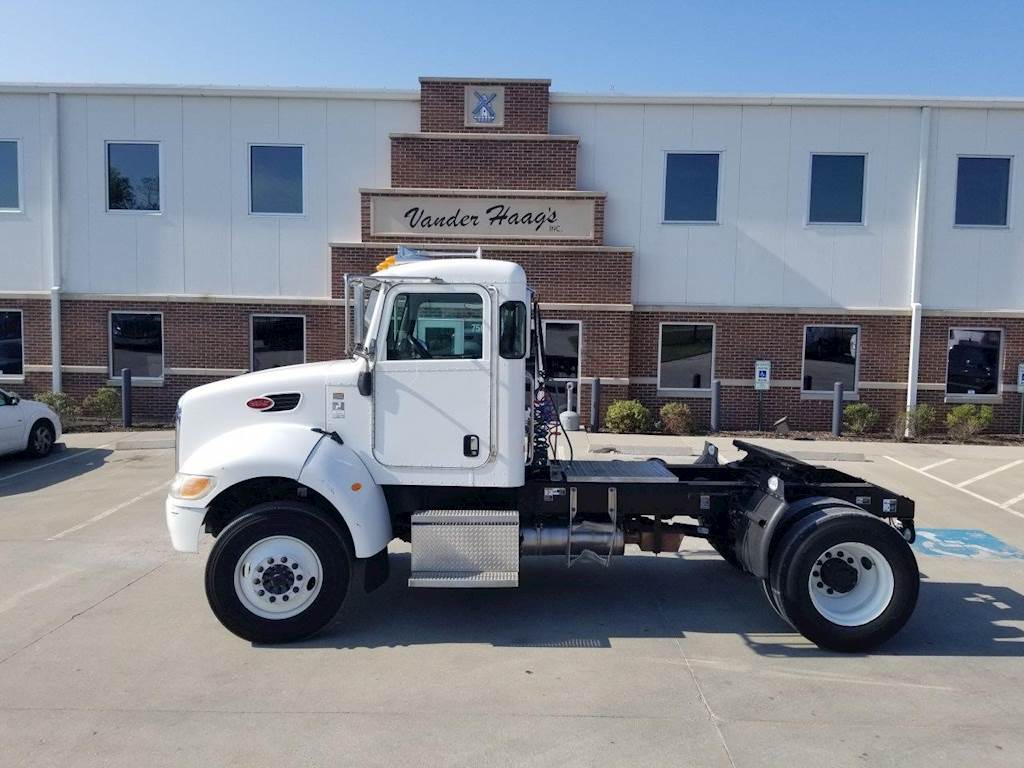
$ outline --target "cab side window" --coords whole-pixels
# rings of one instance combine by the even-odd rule
[[[396,296],[390,316],[387,337],[387,360],[447,359],[481,359],[483,355],[483,301],[479,295],[472,293],[453,293],[449,294],[404,292]]]

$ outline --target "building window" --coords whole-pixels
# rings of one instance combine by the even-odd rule
[[[694,324],[662,323],[660,330],[658,381],[658,389],[668,389],[705,390],[710,389],[713,372],[714,326],[709,324]]]
[[[1002,227],[1007,225],[1010,171],[1010,157],[959,157],[957,169],[955,216],[955,225],[960,226],[993,226]]]
[[[947,364],[946,393],[950,395],[999,395],[1002,330],[978,329],[953,328],[949,330]]]
[[[272,368],[305,363],[305,320],[304,316],[282,315],[253,315],[251,319],[251,337],[252,343],[251,370],[256,371]]]
[[[16,211],[20,210],[19,146],[17,141],[11,140],[1,140],[0,145],[0,210],[7,211]]]
[[[718,221],[717,207],[718,199],[720,155],[716,153],[673,153],[666,154],[665,192],[664,199],[664,221],[674,223],[713,223]]]
[[[544,352],[544,364],[548,388],[552,393],[556,409],[560,413],[568,408],[568,385],[572,382],[574,389],[572,409],[579,413],[580,377],[582,341],[582,329],[580,321],[552,321],[543,322]]]
[[[107,167],[108,211],[134,211],[157,212],[161,210],[160,191],[160,144],[149,142],[107,142]]]
[[[860,329],[855,326],[806,326],[805,333],[803,359],[803,368],[802,391],[810,393],[832,393],[836,383],[842,383],[845,393],[855,393],[857,388],[857,366]]]
[[[22,311],[18,310],[0,310],[0,376],[5,377],[10,376],[21,377],[24,373],[24,362],[23,358],[24,348]]]
[[[256,214],[302,214],[304,210],[303,179],[303,148],[299,146],[271,145],[251,145],[250,150],[250,212]]]
[[[811,178],[808,222],[814,223],[863,224],[863,209],[865,166],[865,155],[813,154],[811,164]]]
[[[162,313],[132,312],[111,312],[110,317],[110,337],[111,361],[110,374],[111,378],[119,377],[123,368],[131,368],[132,378],[160,379],[163,375],[163,340]]]
[[[408,292],[399,294],[393,302],[387,340],[387,360],[451,359],[483,359],[483,303],[480,295],[472,293],[453,293],[449,294]]]

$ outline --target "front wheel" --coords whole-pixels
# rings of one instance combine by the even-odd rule
[[[206,570],[206,592],[211,609],[224,626],[238,636],[255,643],[286,643],[308,638],[328,625],[342,606],[349,586],[352,558],[350,548],[342,533],[313,507],[299,502],[277,501],[258,505],[234,520],[220,533],[208,559]]]
[[[844,652],[854,652],[868,650],[888,640],[906,624],[916,605],[920,581],[917,563],[909,546],[895,529],[872,515],[843,509],[822,510],[800,521],[784,535],[773,556],[769,583],[775,606],[783,617],[799,632],[821,647]]]
[[[26,448],[26,452],[31,456],[35,458],[43,458],[50,454],[53,449],[56,437],[54,428],[48,421],[41,419],[31,427]]]

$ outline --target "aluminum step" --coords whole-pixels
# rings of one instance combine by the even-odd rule
[[[519,553],[519,516],[517,510],[422,510],[411,515],[412,549],[412,569],[408,583],[410,587],[513,587],[518,585]]]

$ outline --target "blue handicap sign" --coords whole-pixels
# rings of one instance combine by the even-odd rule
[[[923,555],[935,557],[951,557],[965,559],[1024,560],[1024,552],[979,529],[917,528],[917,537],[913,545],[916,552]]]

